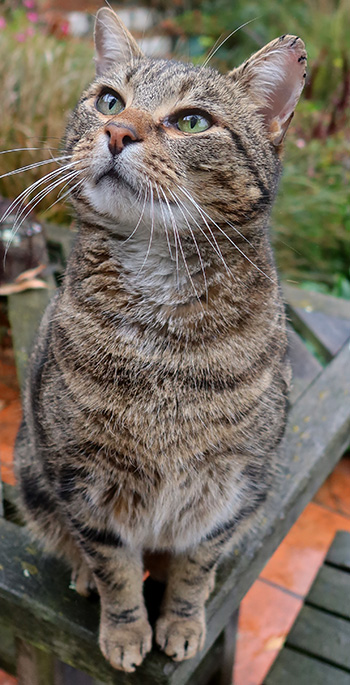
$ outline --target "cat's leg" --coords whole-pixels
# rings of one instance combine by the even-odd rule
[[[78,594],[85,597],[89,597],[92,591],[97,591],[96,584],[94,580],[92,572],[85,560],[80,554],[79,557],[74,560],[72,567],[71,579],[70,584],[70,589],[74,589]]]
[[[143,597],[143,563],[141,550],[132,549],[124,544],[116,533],[96,528],[92,522],[82,524],[75,519],[72,523],[75,536],[94,578],[101,599],[101,612],[99,642],[102,653],[114,668],[128,672],[133,672],[137,666],[141,664],[146,654],[150,651],[152,644],[152,632],[148,619]]]
[[[206,634],[205,603],[214,587],[216,568],[221,558],[230,552],[237,539],[237,520],[235,519],[214,530],[191,554],[180,554],[173,557],[169,568],[168,581],[159,619],[156,626],[156,641],[167,655],[178,661],[191,658],[203,648]]]

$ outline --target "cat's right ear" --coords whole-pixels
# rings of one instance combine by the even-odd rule
[[[307,57],[303,41],[298,37],[290,35],[285,35],[272,41],[240,66],[229,73],[228,77],[236,82],[239,88],[248,95],[251,102],[255,104],[262,117],[272,143],[276,146],[280,145],[288,128],[305,82]]]
[[[113,10],[106,8],[102,8],[97,11],[94,33],[94,37],[96,53],[95,59],[97,76],[103,74],[114,65],[129,61],[133,58],[138,57],[142,57],[142,53],[137,43]]]

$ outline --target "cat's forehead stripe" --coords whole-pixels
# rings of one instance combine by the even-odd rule
[[[219,84],[222,78],[218,73],[212,70],[203,70],[198,67],[173,61],[157,60],[150,60],[145,63],[144,60],[133,65],[127,70],[123,80],[123,85],[133,90],[133,104],[142,108],[151,110],[168,100],[180,103],[181,99],[187,97],[191,99],[201,100],[210,102],[210,98],[215,98]],[[119,74],[115,82],[116,89],[122,84]],[[108,82],[111,86],[112,80],[109,75]]]

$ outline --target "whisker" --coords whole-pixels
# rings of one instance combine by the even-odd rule
[[[177,286],[178,291],[180,287],[179,278],[179,263],[178,244],[178,240],[174,217],[169,204],[168,200],[162,187],[159,187],[164,197],[169,213],[171,223],[174,237],[175,245],[175,256],[176,270]]]
[[[63,194],[62,193],[65,188],[69,185],[70,181],[67,182],[60,191],[55,201],[46,209],[45,208],[45,213],[47,212],[55,205],[60,201],[63,201],[67,196],[73,192],[73,190],[83,183],[86,179],[84,178],[82,179],[81,179],[74,185],[70,188]],[[79,170],[82,171],[84,170]]]
[[[269,276],[252,261],[231,238],[227,235],[223,229],[219,226],[211,219],[210,219],[218,229],[229,241],[240,253],[247,261],[263,275],[274,284],[277,285],[277,281],[276,281]]]
[[[36,194],[21,211],[16,217],[14,225],[15,227],[25,212],[25,215],[20,223],[22,223],[26,218],[42,200],[47,195],[64,181],[72,180],[76,176],[83,172],[83,170],[74,170],[69,173],[58,180],[56,179],[51,183]]]
[[[227,239],[242,255],[245,259],[261,273],[269,280],[274,284],[277,285],[277,282],[270,277],[251,260],[237,245],[225,232],[210,216],[202,207],[202,210],[205,215],[212,223]],[[183,192],[185,192],[183,188]]]
[[[67,155],[56,158],[52,158],[48,160],[45,160],[30,164],[15,170],[8,172],[4,174],[0,175],[0,179],[3,178],[13,175],[21,173],[41,166],[47,164],[51,164],[71,157],[70,155]]]
[[[147,261],[150,251],[153,238],[154,228],[154,204],[153,191],[151,183],[149,181],[149,186],[151,197],[151,208],[152,212],[151,221],[151,226],[150,237],[146,254],[143,262],[140,269],[137,273],[137,275],[140,275]]]
[[[228,225],[241,237],[256,251],[257,251],[256,247],[249,241],[247,237],[243,234],[232,224],[229,221],[225,220],[225,223]]]
[[[208,63],[222,46],[228,40],[240,30],[249,24],[255,21],[261,17],[256,17],[242,24],[228,35],[215,49],[211,51],[204,62],[201,66],[201,70],[206,67]]]
[[[0,151],[0,155],[14,152],[27,151],[42,151],[42,148],[38,147],[25,147],[21,148],[17,148],[8,150]]]
[[[158,197],[160,209],[162,215],[162,219],[165,230],[166,238],[170,257],[173,262],[174,260],[171,244],[170,241],[166,219],[164,213],[163,206],[163,202],[160,197],[159,188],[157,183],[155,183],[155,185]]]
[[[146,203],[148,189],[146,187],[143,205],[139,219],[134,229],[130,235],[129,234],[128,238],[121,243],[123,245],[129,241],[133,236],[136,232],[142,220],[144,214]]]
[[[180,235],[177,229],[177,226],[174,217],[173,230],[174,228],[174,233],[177,237],[179,244],[179,246],[184,264],[187,273],[196,297],[201,307],[203,308],[203,306],[195,286],[191,275],[188,266],[185,256],[181,241]],[[161,188],[169,210],[170,214],[174,216],[169,203],[164,192],[162,188]]]
[[[215,244],[213,244],[199,223],[192,214],[189,210],[187,206],[177,197],[178,201],[180,202],[183,207],[188,213],[205,238],[218,256],[221,260],[227,272],[232,276],[232,273],[227,265],[223,256],[219,245],[208,223],[202,213],[200,207],[189,194],[188,198],[198,212],[203,221],[208,229]],[[178,186],[180,190],[182,189]]]
[[[217,46],[219,45],[220,48],[222,38],[224,35],[224,33],[221,33],[219,37],[217,38],[215,42],[212,46],[207,54],[203,63],[200,68],[204,68],[207,62],[208,63],[209,62]]]
[[[188,227],[193,241],[199,258],[201,269],[203,276],[205,286],[206,300],[208,304],[208,287],[206,275],[204,265],[200,251],[194,234],[189,222],[177,199],[175,195],[169,189],[169,193],[170,193],[183,216]]]
[[[16,218],[13,226],[11,232],[9,239],[6,245],[4,254],[3,263],[5,265],[7,254],[13,239],[16,234],[27,217],[39,203],[42,199],[59,185],[63,182],[73,178],[77,175],[83,171],[81,170],[71,172],[58,180],[57,179],[42,190],[36,195],[32,199],[28,205],[24,208],[22,210]],[[37,200],[34,204],[32,203]]]
[[[30,196],[31,192],[39,186],[43,184],[48,180],[53,178],[63,173],[67,169],[71,168],[75,163],[69,163],[63,167],[52,171],[47,174],[42,178],[36,181],[23,191],[15,198],[1,217],[0,221],[4,221],[15,209],[17,205],[18,207],[26,198]]]

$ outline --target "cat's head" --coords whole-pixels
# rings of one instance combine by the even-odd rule
[[[95,30],[96,62],[96,78],[83,94],[69,122],[66,135],[66,149],[73,155],[77,168],[84,169],[78,189],[82,202],[77,202],[78,210],[133,227],[141,217],[153,215],[154,225],[171,220],[171,212],[184,228],[190,223],[192,227],[210,220],[219,224],[223,217],[241,227],[269,209],[274,196],[279,174],[282,142],[302,90],[305,76],[306,54],[302,39],[290,35],[282,36],[268,44],[239,67],[224,75],[210,68],[145,57],[133,38],[112,10],[103,7],[97,14]]]

